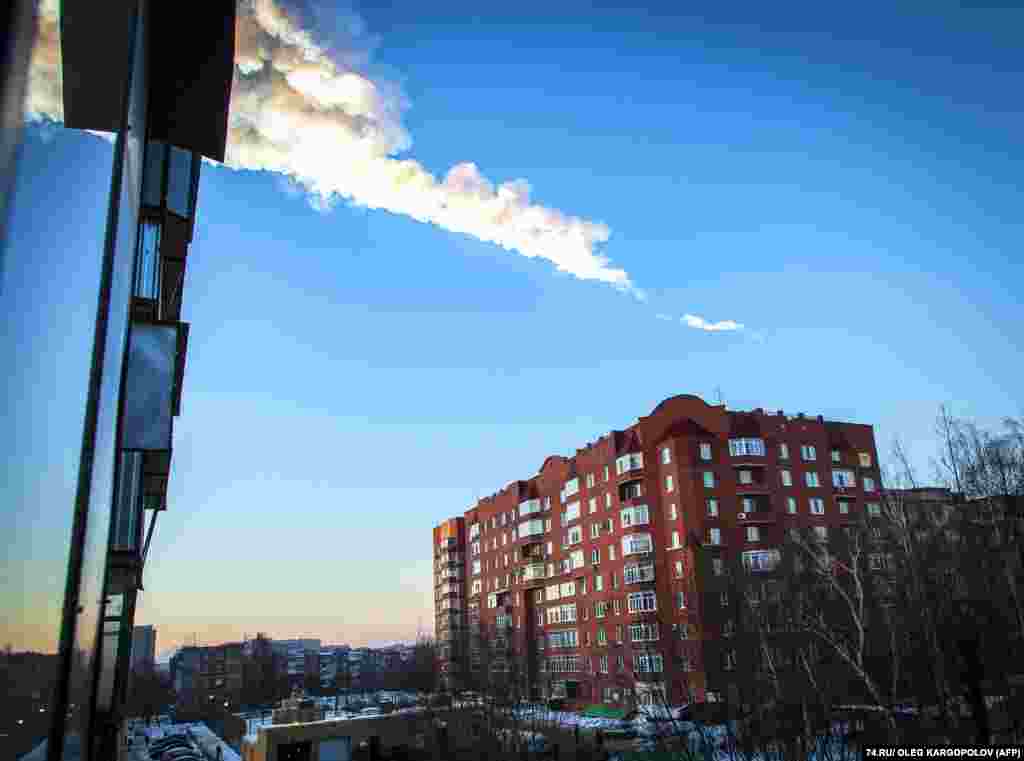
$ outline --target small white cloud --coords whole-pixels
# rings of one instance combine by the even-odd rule
[[[669,315],[661,313],[659,313],[655,316],[660,320],[669,321],[674,321],[673,317]]]
[[[742,330],[745,326],[732,320],[728,320],[711,323],[701,317],[689,314],[685,314],[681,321],[689,327],[711,332],[724,331],[733,331]]]

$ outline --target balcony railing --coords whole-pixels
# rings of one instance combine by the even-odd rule
[[[540,513],[542,512],[542,504],[540,498],[535,498],[520,503],[519,508],[519,514],[520,518]]]

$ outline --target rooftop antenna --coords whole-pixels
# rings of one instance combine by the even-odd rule
[[[716,386],[716,391],[719,405],[723,405],[724,403],[722,392],[720,386]]]

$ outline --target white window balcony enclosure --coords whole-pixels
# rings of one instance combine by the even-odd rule
[[[535,536],[539,536],[545,534],[545,524],[543,519],[533,519],[519,523],[517,534],[520,539]]]
[[[729,449],[731,457],[746,457],[750,456],[761,457],[765,456],[765,449],[764,440],[760,438],[737,438],[729,440]]]
[[[574,521],[579,519],[581,514],[579,501],[574,501],[574,502],[567,504],[561,516],[561,524],[564,526]]]
[[[770,572],[775,570],[779,565],[781,561],[781,555],[779,551],[775,549],[769,549],[767,550],[759,550],[747,551],[742,553],[742,562],[744,567],[748,572],[755,573]]]
[[[566,499],[575,495],[579,492],[579,478],[573,478],[566,482],[565,483],[560,493],[562,503],[564,503]]]
[[[649,510],[647,505],[634,505],[620,510],[620,521],[623,529],[634,525],[645,525],[649,523]]]
[[[832,478],[833,486],[839,489],[856,488],[856,477],[854,471],[846,469],[834,469],[832,472]]]
[[[651,535],[646,533],[635,533],[627,535],[622,538],[622,554],[625,556],[653,552],[653,543]]]
[[[651,582],[655,580],[655,568],[653,563],[646,563],[644,564],[635,564],[625,566],[623,570],[623,577],[624,583],[629,584]]]
[[[522,579],[526,582],[541,580],[545,579],[547,577],[545,563],[530,563],[522,567]]]
[[[524,517],[542,512],[543,508],[540,498],[535,498],[519,503],[519,517]]]
[[[616,473],[620,476],[634,471],[643,470],[643,453],[631,453],[616,458]]]
[[[475,523],[470,526],[469,537],[470,541],[476,540],[480,535],[480,523]]]

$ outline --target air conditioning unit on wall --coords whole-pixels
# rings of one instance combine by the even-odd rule
[[[743,512],[739,513],[738,512],[737,518],[740,520],[744,520],[747,518],[747,514]]]

